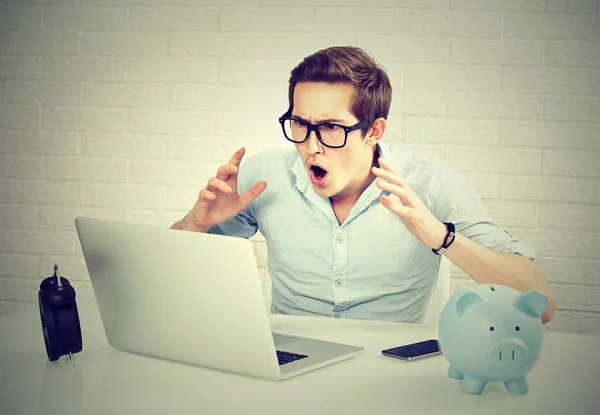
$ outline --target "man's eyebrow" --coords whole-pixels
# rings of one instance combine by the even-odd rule
[[[342,124],[346,122],[345,121],[340,119],[332,118],[325,118],[327,119],[317,120],[316,121],[317,124],[328,123],[338,123]],[[311,123],[308,120],[302,117],[292,114],[291,117],[298,119],[307,123]]]

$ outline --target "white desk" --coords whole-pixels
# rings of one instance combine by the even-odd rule
[[[448,414],[600,414],[600,336],[547,333],[541,358],[528,377],[530,389],[527,395],[509,395],[500,383],[489,384],[480,396],[461,393],[458,381],[447,378],[448,363],[443,356],[411,363],[381,356],[382,349],[436,336],[436,330],[427,326],[288,316],[272,316],[272,327],[276,331],[365,346],[365,353],[355,358],[280,382],[267,381],[113,350],[107,343],[98,313],[94,308],[80,308],[84,350],[76,355],[75,370],[62,361],[50,363],[46,357],[37,306],[0,319],[0,414],[12,415],[29,414],[226,414],[247,413],[270,414]]]

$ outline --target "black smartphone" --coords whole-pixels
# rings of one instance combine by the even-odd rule
[[[383,355],[409,361],[413,361],[435,356],[442,354],[438,340],[431,339],[419,342],[388,349],[382,351]]]

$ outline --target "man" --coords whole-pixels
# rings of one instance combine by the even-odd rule
[[[392,91],[386,72],[362,50],[352,47],[331,47],[305,58],[291,73],[289,84],[289,110],[279,119],[284,137],[295,144],[295,148],[269,150],[249,158],[240,169],[244,148],[238,150],[207,184],[188,214],[171,228],[251,238],[259,228],[267,243],[269,272],[272,283],[272,312],[408,322],[423,322],[436,281],[441,255],[445,255],[478,283],[495,283],[513,287],[521,291],[532,288],[539,289],[547,295],[550,303],[541,321],[549,321],[555,309],[555,300],[540,270],[536,267],[534,250],[496,225],[488,215],[476,193],[462,177],[441,163],[433,163],[411,153],[394,154],[383,142]]]

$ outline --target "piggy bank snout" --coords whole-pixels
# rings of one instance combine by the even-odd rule
[[[494,362],[496,366],[517,368],[523,365],[527,360],[529,354],[529,350],[526,344],[522,341],[518,339],[507,339],[501,341],[492,349],[490,358]]]

